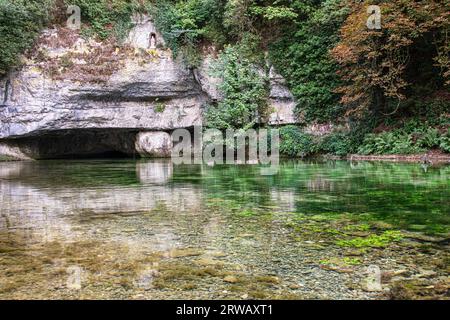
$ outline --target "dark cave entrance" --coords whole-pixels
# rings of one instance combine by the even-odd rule
[[[41,158],[44,159],[122,159],[133,158],[134,156],[115,150],[111,150],[109,151],[98,152],[86,153],[76,153],[60,155],[56,155],[49,158]]]
[[[28,155],[34,159],[85,159],[108,158],[140,158],[139,154],[135,150],[135,141],[137,132],[129,130],[109,129],[77,129],[75,130],[61,130],[48,132],[38,135],[17,139],[14,142]]]

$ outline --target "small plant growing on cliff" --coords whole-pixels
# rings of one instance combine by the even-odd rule
[[[60,66],[65,69],[72,68],[74,64],[70,56],[66,55],[64,55],[60,60]]]
[[[164,112],[166,107],[164,103],[160,102],[157,102],[154,107],[154,111],[157,113],[162,113]]]

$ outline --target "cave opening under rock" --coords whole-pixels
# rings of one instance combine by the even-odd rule
[[[135,151],[135,141],[137,132],[130,130],[108,129],[77,129],[75,130],[62,130],[47,132],[37,135],[11,140],[8,142],[18,147],[22,152],[31,158],[36,159],[82,159],[105,158],[140,158],[139,154]]]

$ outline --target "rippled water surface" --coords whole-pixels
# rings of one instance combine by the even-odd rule
[[[430,295],[448,296],[449,270],[448,243],[450,220],[450,167],[425,167],[415,164],[286,161],[282,163],[278,175],[261,177],[258,166],[175,166],[168,160],[66,160],[64,161],[0,162],[0,298],[124,298],[128,299],[219,298],[292,298],[296,299],[323,298],[383,298],[392,295],[402,281],[429,280],[434,291],[444,284],[444,293],[432,291]],[[364,284],[367,266],[376,264],[383,274],[381,291],[368,291]]]

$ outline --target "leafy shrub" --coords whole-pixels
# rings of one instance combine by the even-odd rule
[[[392,143],[392,138],[393,138],[391,134],[381,135],[372,134],[368,134],[365,138],[362,146],[358,149],[358,153],[366,155],[369,154],[382,154],[387,152],[390,148]]]
[[[321,142],[319,147],[321,151],[327,153],[336,155],[341,156],[347,155],[353,151],[352,141],[348,133],[340,132],[334,132],[324,137]]]
[[[267,111],[268,85],[268,80],[266,75],[261,73],[252,62],[241,55],[238,48],[230,46],[220,55],[218,62],[213,68],[212,73],[216,76],[222,77],[222,81],[219,87],[223,95],[223,100],[219,102],[216,106],[208,106],[206,114],[206,123],[208,127],[220,129],[234,128],[235,129],[244,129],[253,127],[258,121]]]
[[[432,148],[440,145],[440,135],[438,130],[434,128],[429,128],[418,133],[420,136],[417,141],[417,145],[420,147],[427,148]]]
[[[395,138],[394,137],[393,143],[391,149],[387,151],[387,153],[396,154],[411,154],[423,152],[424,150],[414,143],[410,135],[400,135]]]
[[[423,131],[424,127],[424,123],[417,118],[413,118],[405,122],[401,129],[403,133],[409,134]]]
[[[0,0],[0,76],[4,75],[10,68],[18,65],[21,54],[32,45],[42,27],[46,24],[50,16],[49,12],[53,1],[49,0]]]
[[[398,130],[396,131],[385,132],[378,134],[368,134],[365,138],[362,145],[358,149],[358,153],[363,154],[379,154],[377,155],[386,154],[410,154],[419,153],[423,151],[421,147],[413,141],[411,133],[410,135]]]
[[[293,8],[303,7],[301,18],[296,22],[295,27],[287,28],[282,35],[271,47],[270,56],[277,69],[286,79],[289,87],[297,101],[296,114],[307,122],[313,121],[324,122],[336,120],[337,117],[343,113],[343,107],[339,102],[340,98],[339,94],[335,93],[335,89],[340,85],[336,64],[330,56],[329,51],[339,39],[339,27],[343,22],[347,14],[347,9],[341,7],[340,0],[328,0],[314,3],[305,1],[305,2],[293,4]]]
[[[291,126],[286,126],[280,129],[280,151],[282,154],[294,157],[305,157],[310,155],[316,152],[316,144],[312,135],[304,133],[296,126],[290,125]]]
[[[66,2],[80,7],[82,20],[86,23],[82,28],[82,33],[86,35],[86,36],[97,35],[103,40],[109,37],[114,36],[117,40],[121,40],[125,38],[129,29],[132,27],[132,23],[131,19],[134,12],[144,11],[144,8],[139,0],[72,0]]]

